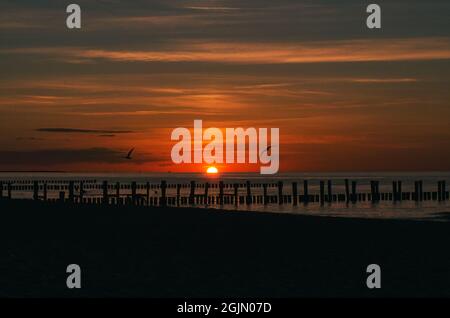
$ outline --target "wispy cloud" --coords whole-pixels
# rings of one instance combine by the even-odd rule
[[[236,7],[232,7],[214,6],[216,7],[210,6],[187,6],[186,9],[196,10],[209,11],[230,11],[241,10],[241,8]]]
[[[253,43],[199,42],[188,42],[178,41],[166,47],[155,50],[112,50],[89,48],[22,48],[6,50],[1,50],[0,53],[39,54],[70,61],[70,59],[104,60],[120,62],[198,62],[221,63],[250,64],[275,64],[308,63],[353,62],[392,61],[410,61],[450,59],[450,38],[444,37],[433,37],[435,38],[388,39],[325,41],[293,43]]]
[[[383,83],[409,83],[418,82],[418,79],[414,78],[355,78],[353,79],[349,79],[348,81],[356,83]]]

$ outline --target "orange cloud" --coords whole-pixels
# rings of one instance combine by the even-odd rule
[[[433,37],[431,38],[390,39],[373,39],[330,41],[321,41],[294,43],[251,43],[201,42],[191,42],[177,41],[166,47],[156,50],[110,50],[90,48],[52,47],[4,49],[0,53],[38,54],[47,55],[70,62],[74,60],[78,62],[100,59],[122,62],[190,62],[228,63],[245,64],[278,64],[301,63],[352,62],[391,61],[409,61],[450,59],[450,37]]]
[[[150,50],[120,51],[96,49],[89,49],[73,52],[78,57],[92,59],[105,59],[115,61],[160,62],[204,62],[250,64],[316,63],[333,62],[396,61],[450,59],[450,38],[415,38],[413,39],[390,39],[313,42],[295,43],[220,43],[214,42],[188,43],[178,42],[168,50]]]

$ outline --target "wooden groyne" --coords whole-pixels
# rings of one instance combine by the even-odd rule
[[[0,199],[14,199],[16,193],[26,194],[30,194],[28,198],[38,200],[70,202],[80,204],[114,204],[119,205],[130,204],[135,205],[164,206],[215,205],[290,204],[294,206],[301,204],[305,205],[314,203],[322,205],[343,202],[350,204],[367,201],[376,204],[382,201],[390,201],[394,203],[404,201],[449,201],[449,191],[447,191],[445,180],[438,181],[435,191],[424,190],[422,180],[414,181],[414,191],[403,191],[403,184],[401,180],[392,181],[392,191],[380,191],[380,181],[370,181],[370,191],[358,191],[358,184],[357,180],[344,179],[345,192],[339,193],[333,191],[333,180],[318,180],[319,186],[319,193],[311,193],[310,185],[311,181],[306,179],[301,182],[293,182],[287,183],[280,181],[273,183],[260,183],[248,181],[239,183],[220,181],[212,182],[168,183],[164,180],[158,183],[142,182],[132,182],[126,183],[90,180],[12,180],[0,181]]]

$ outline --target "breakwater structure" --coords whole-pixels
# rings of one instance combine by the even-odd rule
[[[332,204],[336,202],[344,202],[350,204],[367,201],[375,204],[381,201],[399,202],[404,201],[449,201],[449,196],[446,179],[438,181],[434,189],[424,189],[424,184],[422,180],[416,180],[413,185],[408,185],[409,190],[404,190],[404,183],[400,180],[395,180],[389,185],[383,184],[383,191],[380,190],[380,180],[370,181],[370,189],[367,185],[360,192],[357,180],[344,179],[336,192],[334,188],[336,180],[315,180],[316,184],[311,188],[311,180],[306,179],[287,183],[282,181],[272,183],[250,182],[228,182],[216,180],[209,182],[192,181],[183,183],[169,183],[164,180],[147,182],[113,182],[92,180],[22,180],[0,180],[0,199],[26,199],[67,202],[78,204],[104,204],[127,205],[169,206],[216,205],[289,204],[295,206],[302,204]]]

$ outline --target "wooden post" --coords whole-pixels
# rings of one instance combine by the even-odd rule
[[[190,184],[190,189],[189,204],[194,204],[195,192],[195,185],[196,187],[195,181],[191,181]]]
[[[347,179],[345,179],[345,183],[346,199],[347,204],[350,200],[350,195],[349,184],[349,180]]]
[[[131,185],[131,192],[132,204],[135,205],[136,203],[136,194],[137,186],[136,182],[133,181]]]
[[[394,181],[392,183],[392,190],[393,196],[392,194],[393,200],[395,203],[397,200],[397,183],[398,182]]]
[[[443,180],[441,182],[441,200],[444,201],[446,200],[446,182],[447,181]]]
[[[397,188],[398,193],[397,198],[398,201],[402,201],[402,181],[399,180],[397,183],[398,187]]]
[[[304,180],[303,184],[304,188],[304,194],[303,201],[305,205],[308,204],[309,200],[308,182],[308,180]]]
[[[292,185],[292,190],[293,202],[293,206],[297,206],[298,204],[298,197],[297,186],[297,182],[293,182]]]
[[[38,181],[34,181],[33,186],[33,199],[35,200],[39,200],[39,186]]]
[[[283,183],[282,181],[278,181],[278,198],[279,204],[283,204]]]
[[[224,204],[224,183],[225,182],[221,181],[219,183],[219,204],[222,205]]]
[[[65,193],[64,191],[60,191],[59,194],[59,201],[63,203],[64,203],[65,199]]]
[[[379,183],[379,181],[374,181],[374,195],[375,197],[374,202],[379,202],[380,200]]]
[[[419,201],[419,185],[418,181],[415,181],[414,184],[414,199],[416,202]]]
[[[268,200],[267,191],[268,186],[265,182],[263,185],[263,201],[264,205],[267,205],[268,204]]]
[[[161,183],[161,198],[160,205],[162,206],[166,206],[167,202],[166,193],[167,184],[165,180],[162,180]]]
[[[120,183],[118,182],[117,181],[115,186],[116,190],[116,204],[119,205],[120,203]]]
[[[246,183],[246,189],[247,193],[246,198],[246,204],[251,204],[252,202],[251,190],[251,186],[250,181],[247,180]]]
[[[237,207],[239,198],[238,195],[238,190],[239,184],[235,183],[234,185],[233,183],[234,190],[235,204]]]
[[[69,202],[73,202],[74,200],[74,183],[73,181],[69,181]]]
[[[371,191],[371,202],[374,203],[375,201],[375,183],[374,181],[370,181]]]
[[[327,188],[328,192],[328,202],[331,203],[332,201],[332,181],[330,180],[328,180]]]
[[[177,184],[177,188],[176,201],[177,206],[180,206],[181,190],[181,184]]]
[[[43,188],[43,200],[46,201],[47,201],[47,183],[44,183]]]
[[[441,197],[442,191],[441,186],[441,182],[442,181],[438,180],[438,184],[437,195],[438,201],[441,201]]]
[[[209,187],[210,185],[207,181],[205,184],[204,199],[204,204],[208,204],[208,197]]]
[[[84,185],[83,181],[81,181],[79,187],[80,187],[79,190],[79,195],[80,203],[83,203],[84,189]],[[46,183],[44,186],[44,191],[46,191]]]
[[[324,181],[322,180],[320,180],[320,204],[323,205],[324,205]]]
[[[444,202],[447,198],[446,189],[446,182],[444,179],[442,182],[442,199]]]
[[[380,202],[380,181],[375,181],[375,202]]]
[[[352,181],[352,202],[355,203],[356,203],[357,198],[356,187],[356,181]]]
[[[103,181],[102,188],[103,192],[102,203],[106,205],[107,204],[109,204],[108,191],[108,185],[107,181]]]
[[[423,186],[423,181],[421,181],[423,180],[419,181],[419,200],[422,201],[423,201],[424,197]]]

